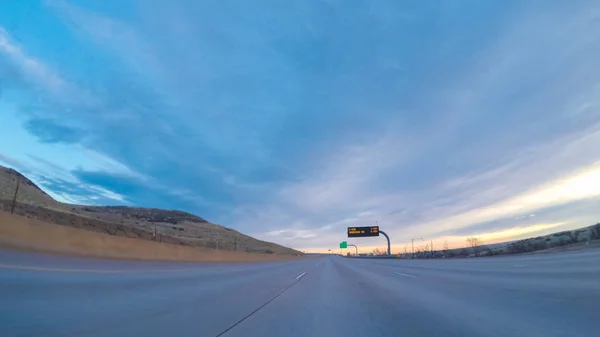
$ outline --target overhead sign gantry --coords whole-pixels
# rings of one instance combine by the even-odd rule
[[[380,233],[386,237],[388,246],[387,253],[388,251],[388,255],[391,255],[390,240],[387,234],[379,229],[379,226],[366,226],[362,227],[347,227],[347,234],[349,238],[356,237],[370,237],[379,236]]]

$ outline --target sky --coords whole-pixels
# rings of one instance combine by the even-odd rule
[[[464,246],[466,236],[475,235],[488,244],[591,225],[600,221],[600,5],[595,1],[530,0],[526,1],[376,1],[354,2],[330,0],[266,1],[32,0],[0,2],[0,164],[20,170],[56,199],[64,202],[104,205],[130,205],[184,210],[252,236],[306,251],[334,250],[342,240],[358,245],[362,253],[386,245],[383,237],[348,240],[346,227],[377,225],[391,236],[393,252],[403,252],[413,239],[420,248],[433,239],[435,248]]]

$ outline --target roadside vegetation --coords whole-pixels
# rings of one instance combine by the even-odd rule
[[[559,232],[543,236],[534,237],[520,240],[487,245],[479,238],[475,236],[470,236],[465,239],[465,246],[460,248],[450,249],[447,242],[443,242],[443,248],[439,250],[432,250],[428,244],[414,248],[414,254],[407,244],[402,253],[396,253],[389,257],[424,259],[465,258],[530,253],[537,253],[576,250],[588,247],[595,247],[600,248],[600,222],[594,225],[578,229]],[[385,248],[377,248],[368,254],[360,254],[363,256],[388,256]]]
[[[579,249],[588,245],[600,247],[600,222],[594,225],[578,229],[559,232],[547,235],[524,239],[516,241],[487,245],[479,238],[472,236],[466,238],[465,241],[466,246],[461,248],[449,249],[446,241],[442,250],[427,250],[427,248],[415,248],[414,258],[420,259],[457,258],[479,257],[540,252],[550,252],[572,250]],[[411,258],[413,253],[405,251],[401,256],[403,258]]]

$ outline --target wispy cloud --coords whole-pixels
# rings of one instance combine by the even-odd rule
[[[27,79],[49,91],[56,96],[62,96],[66,90],[68,85],[61,77],[34,58],[30,57],[23,51],[21,47],[16,44],[11,40],[9,35],[4,28],[0,27],[0,52],[14,64],[20,71],[24,75],[23,78]]]
[[[11,139],[20,139],[19,149],[0,147],[0,151],[29,167],[53,194],[71,202],[116,202],[184,209],[262,238],[297,247],[323,248],[334,246],[344,238],[345,226],[378,223],[399,243],[414,237],[455,238],[474,232],[493,239],[582,225],[594,216],[593,207],[583,205],[597,200],[600,125],[599,6],[591,0],[571,4],[501,3],[408,5],[400,3],[338,6],[331,2],[311,1],[274,5],[259,1],[228,8],[216,3],[178,1],[117,6],[53,0],[20,25],[23,32],[18,44],[7,26],[0,33],[0,75],[4,73],[0,114],[11,124]],[[60,40],[63,51],[52,47],[53,39]],[[36,37],[47,26],[46,41]],[[78,155],[65,160],[67,149]],[[0,5],[0,12],[11,12],[7,5]],[[581,210],[569,215],[565,208]],[[73,190],[79,183],[86,191]]]
[[[24,166],[17,160],[11,157],[4,154],[0,153],[0,161],[2,164],[10,166],[11,168],[18,169],[22,169]]]

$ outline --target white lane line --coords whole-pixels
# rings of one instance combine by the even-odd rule
[[[104,274],[125,274],[148,273],[161,273],[172,272],[195,271],[199,271],[204,269],[193,268],[183,269],[149,269],[129,270],[125,269],[121,270],[114,270],[92,269],[79,269],[57,268],[30,266],[10,265],[0,264],[0,269],[26,270],[35,271],[50,272],[73,273],[81,273]]]
[[[519,264],[515,264],[514,267],[525,267],[525,265]]]
[[[307,274],[305,273],[307,272],[304,272],[294,278],[296,279],[297,280],[298,280]]]
[[[416,278],[418,276],[403,273],[397,272],[393,272],[396,274],[405,276],[410,277]]]
[[[320,265],[318,264],[315,265],[316,267]]]
[[[51,268],[30,266],[8,265],[4,265],[0,265],[0,269],[28,270],[35,271],[53,272],[76,273],[89,273],[112,274],[135,273],[137,271],[127,270],[105,270],[97,269],[99,270],[79,269],[75,269]],[[149,270],[149,272],[153,272],[153,270]]]

